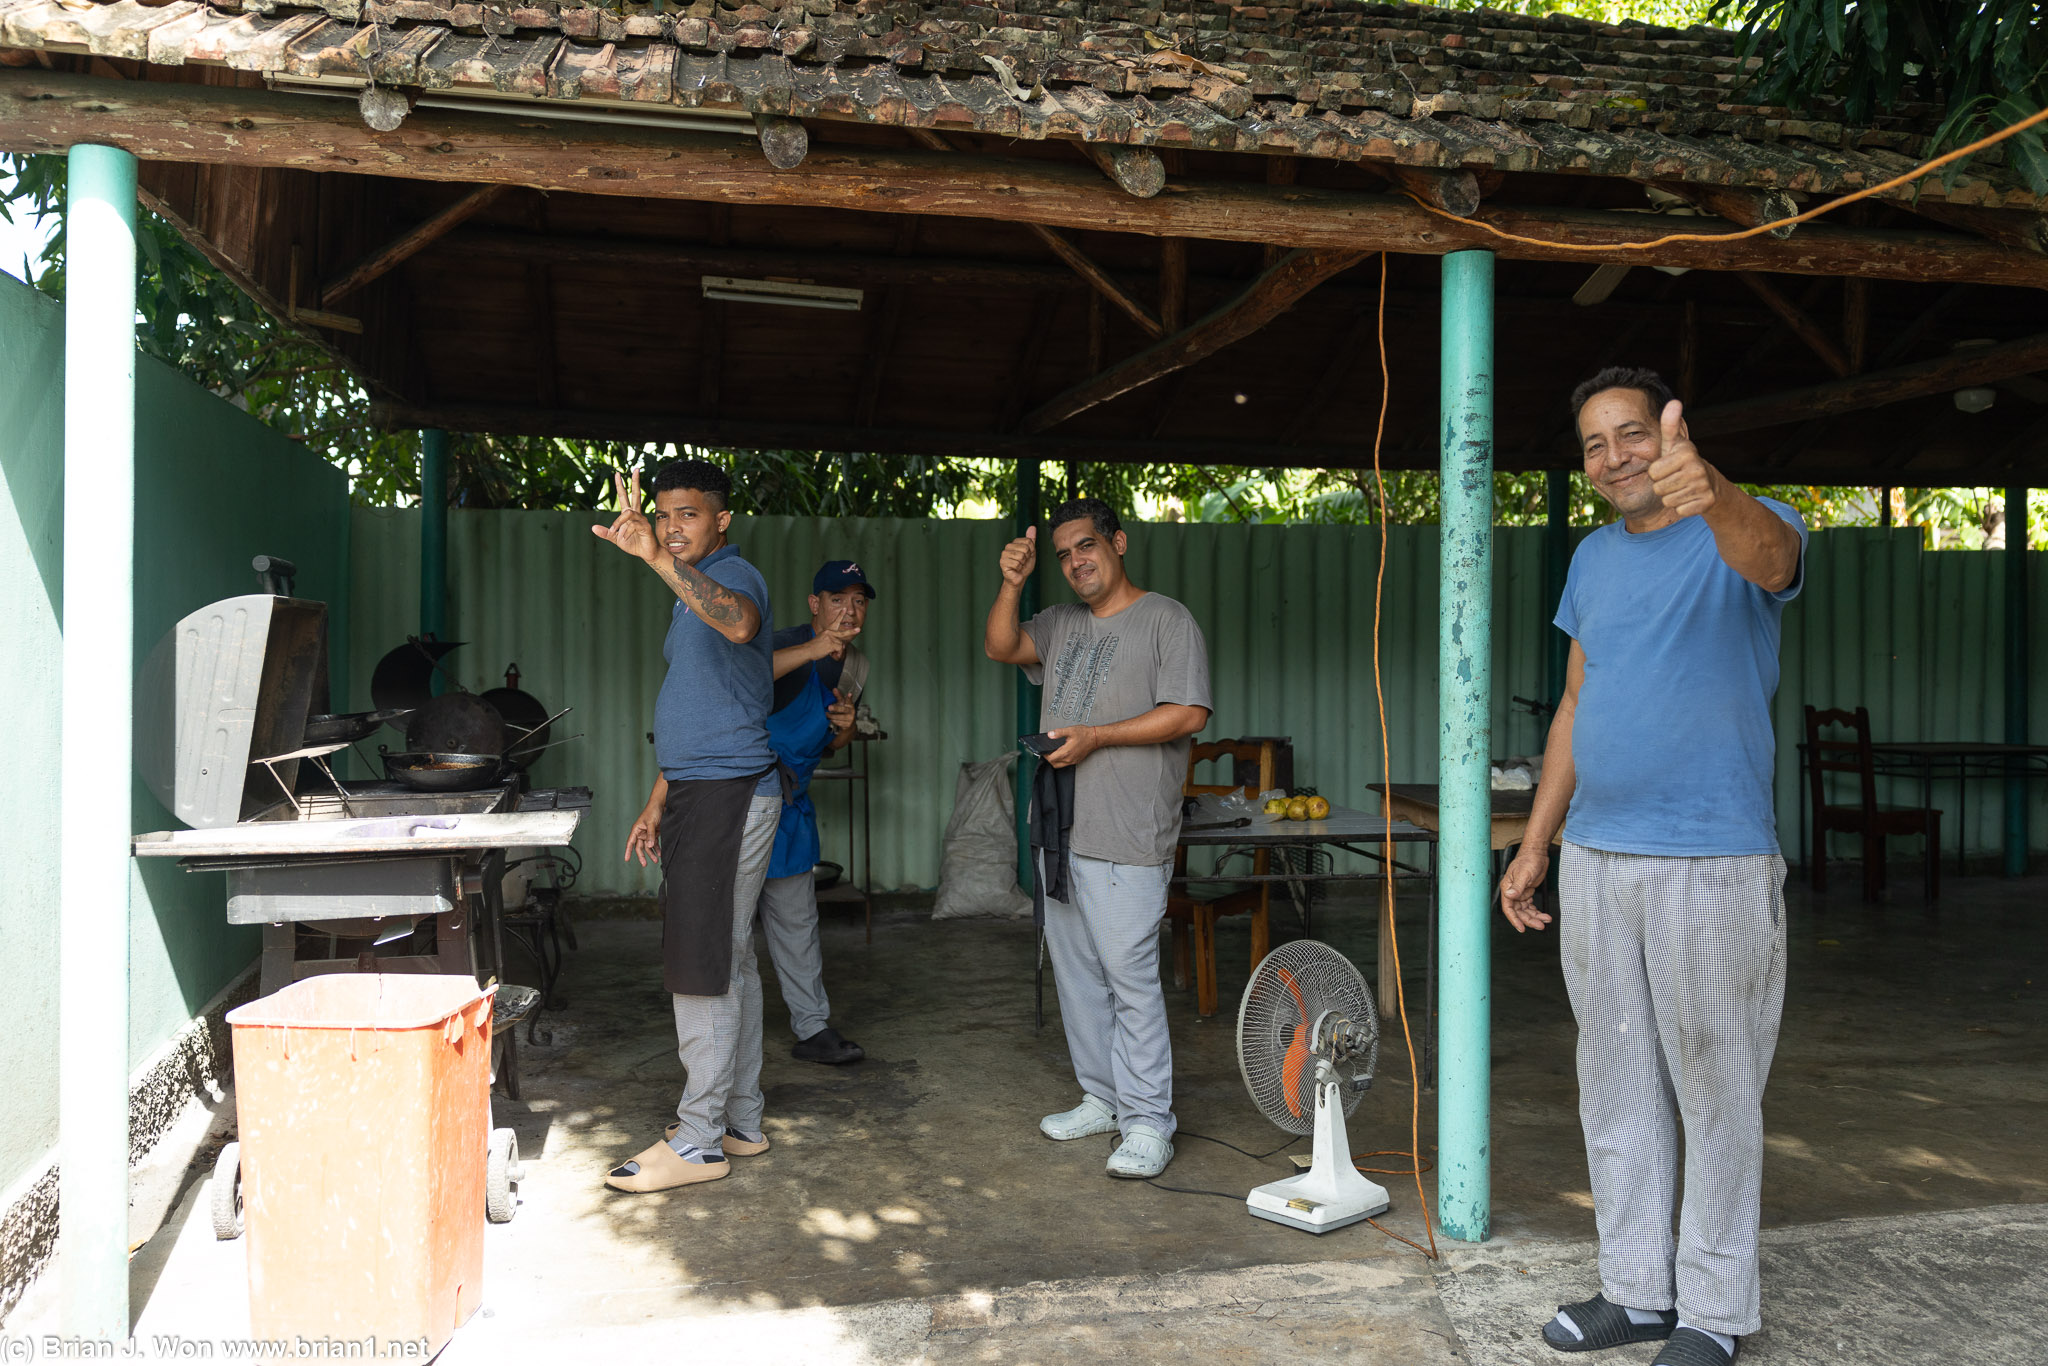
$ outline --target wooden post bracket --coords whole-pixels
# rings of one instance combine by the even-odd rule
[[[396,238],[351,267],[322,288],[321,302],[328,306],[379,278],[435,242],[481,210],[504,196],[512,187],[502,184],[479,186],[452,205]]]

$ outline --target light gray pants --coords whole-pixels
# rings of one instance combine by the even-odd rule
[[[717,1149],[726,1125],[751,1133],[760,1132],[764,1101],[760,1085],[763,1046],[762,995],[751,930],[782,803],[779,794],[752,797],[742,834],[733,904],[732,965],[727,991],[721,996],[672,995],[679,1056],[687,1075],[677,1113],[680,1138],[708,1149]]]
[[[1070,902],[1045,899],[1046,936],[1064,1028],[1077,1079],[1085,1092],[1113,1105],[1123,1133],[1140,1122],[1170,1137],[1177,1127],[1172,1110],[1172,1056],[1160,970],[1159,930],[1165,913],[1172,864],[1139,867],[1072,855],[1069,874]]]
[[[830,1009],[823,981],[823,964],[813,870],[808,870],[795,876],[765,879],[760,898],[761,926],[781,992],[790,1013],[792,1031],[800,1042],[827,1027]]]
[[[1602,1291],[1611,1302],[1646,1309],[1673,1308],[1691,1325],[1741,1337],[1760,1328],[1757,1245],[1763,1148],[1761,1101],[1778,1035],[1785,981],[1784,860],[1775,854],[1689,858],[1609,853],[1566,842],[1561,853],[1561,948],[1565,978],[1580,1032],[1577,1053],[1581,1113],[1599,1236]],[[1681,1124],[1685,1140],[1682,1203],[1677,1146]]]

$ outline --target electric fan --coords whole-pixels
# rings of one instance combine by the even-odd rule
[[[1323,943],[1304,940],[1285,943],[1269,953],[1252,974],[1241,1003],[1238,1025],[1238,1058],[1247,1089],[1261,1112],[1286,1132],[1314,1135],[1312,1164],[1307,1172],[1257,1187],[1246,1197],[1250,1214],[1318,1234],[1362,1220],[1389,1208],[1388,1193],[1355,1170],[1344,1121],[1371,1084],[1379,1043],[1378,1014],[1365,982],[1347,958]]]

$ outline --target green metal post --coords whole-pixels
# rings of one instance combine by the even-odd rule
[[[430,429],[422,431],[421,479],[420,496],[422,511],[421,534],[421,633],[445,639],[446,629],[448,440],[446,431]]]
[[[2015,486],[2006,492],[2005,607],[2005,738],[2007,743],[2026,744],[2029,733],[2028,695],[2029,623],[2027,607],[2028,488]],[[2028,805],[2029,785],[2023,776],[2008,776],[2005,787],[2004,871],[2007,876],[2024,876],[2028,867],[2029,835]]]
[[[1546,485],[1546,520],[1544,546],[1545,698],[1554,704],[1561,699],[1565,688],[1569,654],[1569,637],[1549,623],[1554,620],[1563,594],[1570,556],[1569,516],[1572,492],[1570,471],[1566,470],[1548,471]]]
[[[1034,884],[1029,835],[1029,800],[1036,758],[1020,751],[1015,772],[1015,811],[1018,852],[1018,885],[1028,893]],[[1015,536],[1024,536],[1026,529],[1037,524],[1040,517],[1040,463],[1036,457],[1019,457],[1016,463],[1016,507]],[[1016,725],[1018,736],[1034,734],[1039,730],[1040,687],[1029,682],[1020,669],[1016,678]],[[1035,571],[1023,585],[1019,618],[1027,620],[1037,612],[1039,604],[1038,581]],[[1050,542],[1041,530],[1038,543],[1040,556],[1050,556]]]
[[[80,144],[68,151],[64,468],[65,472],[60,800],[59,1132],[61,1328],[65,1335],[119,1344],[128,1340],[130,835],[129,784],[132,771],[135,480],[136,158],[125,150]]]
[[[1447,255],[1443,260],[1441,334],[1440,736],[1439,920],[1440,1028],[1438,1219],[1446,1235],[1473,1243],[1490,1237],[1490,764],[1493,417],[1493,254],[1472,249]]]

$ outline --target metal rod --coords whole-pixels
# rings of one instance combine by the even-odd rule
[[[135,269],[136,158],[124,150],[80,144],[68,151],[64,478],[63,602],[60,821],[59,1113],[61,1325],[66,1335],[118,1343],[128,1340],[130,831],[126,794],[133,768]],[[109,802],[110,782],[123,799]]]
[[[1028,894],[1033,887],[1033,872],[1029,828],[1029,813],[1033,776],[1037,759],[1019,748],[1015,773],[1015,817],[1017,836],[1018,886]],[[1040,520],[1040,461],[1035,457],[1019,457],[1016,463],[1016,508],[1015,535],[1020,537]],[[1020,736],[1036,733],[1039,728],[1040,690],[1019,669],[1016,681],[1016,733]],[[1038,610],[1038,585],[1036,571],[1024,582],[1019,608],[1020,620],[1029,620]],[[1052,554],[1048,536],[1040,535],[1038,541],[1040,557]]]
[[[447,494],[448,448],[447,433],[436,428],[422,431],[420,500],[422,512],[421,527],[421,634],[438,640],[446,638],[447,529]],[[442,690],[437,682],[432,683],[432,693],[439,696]]]
[[[2006,491],[2005,605],[2006,623],[2004,657],[2006,743],[2022,745],[2028,743],[2029,625],[2027,606],[2028,488],[2019,485]],[[2024,760],[2008,758],[2004,800],[2004,871],[2007,876],[2024,876],[2028,867],[2029,841],[2028,783],[2024,773]]]
[[[1466,1242],[1483,1242],[1490,1234],[1490,759],[1493,472],[1493,255],[1481,250],[1447,254],[1442,268],[1441,359],[1440,720],[1439,928],[1441,985],[1438,1210],[1444,1233]]]

